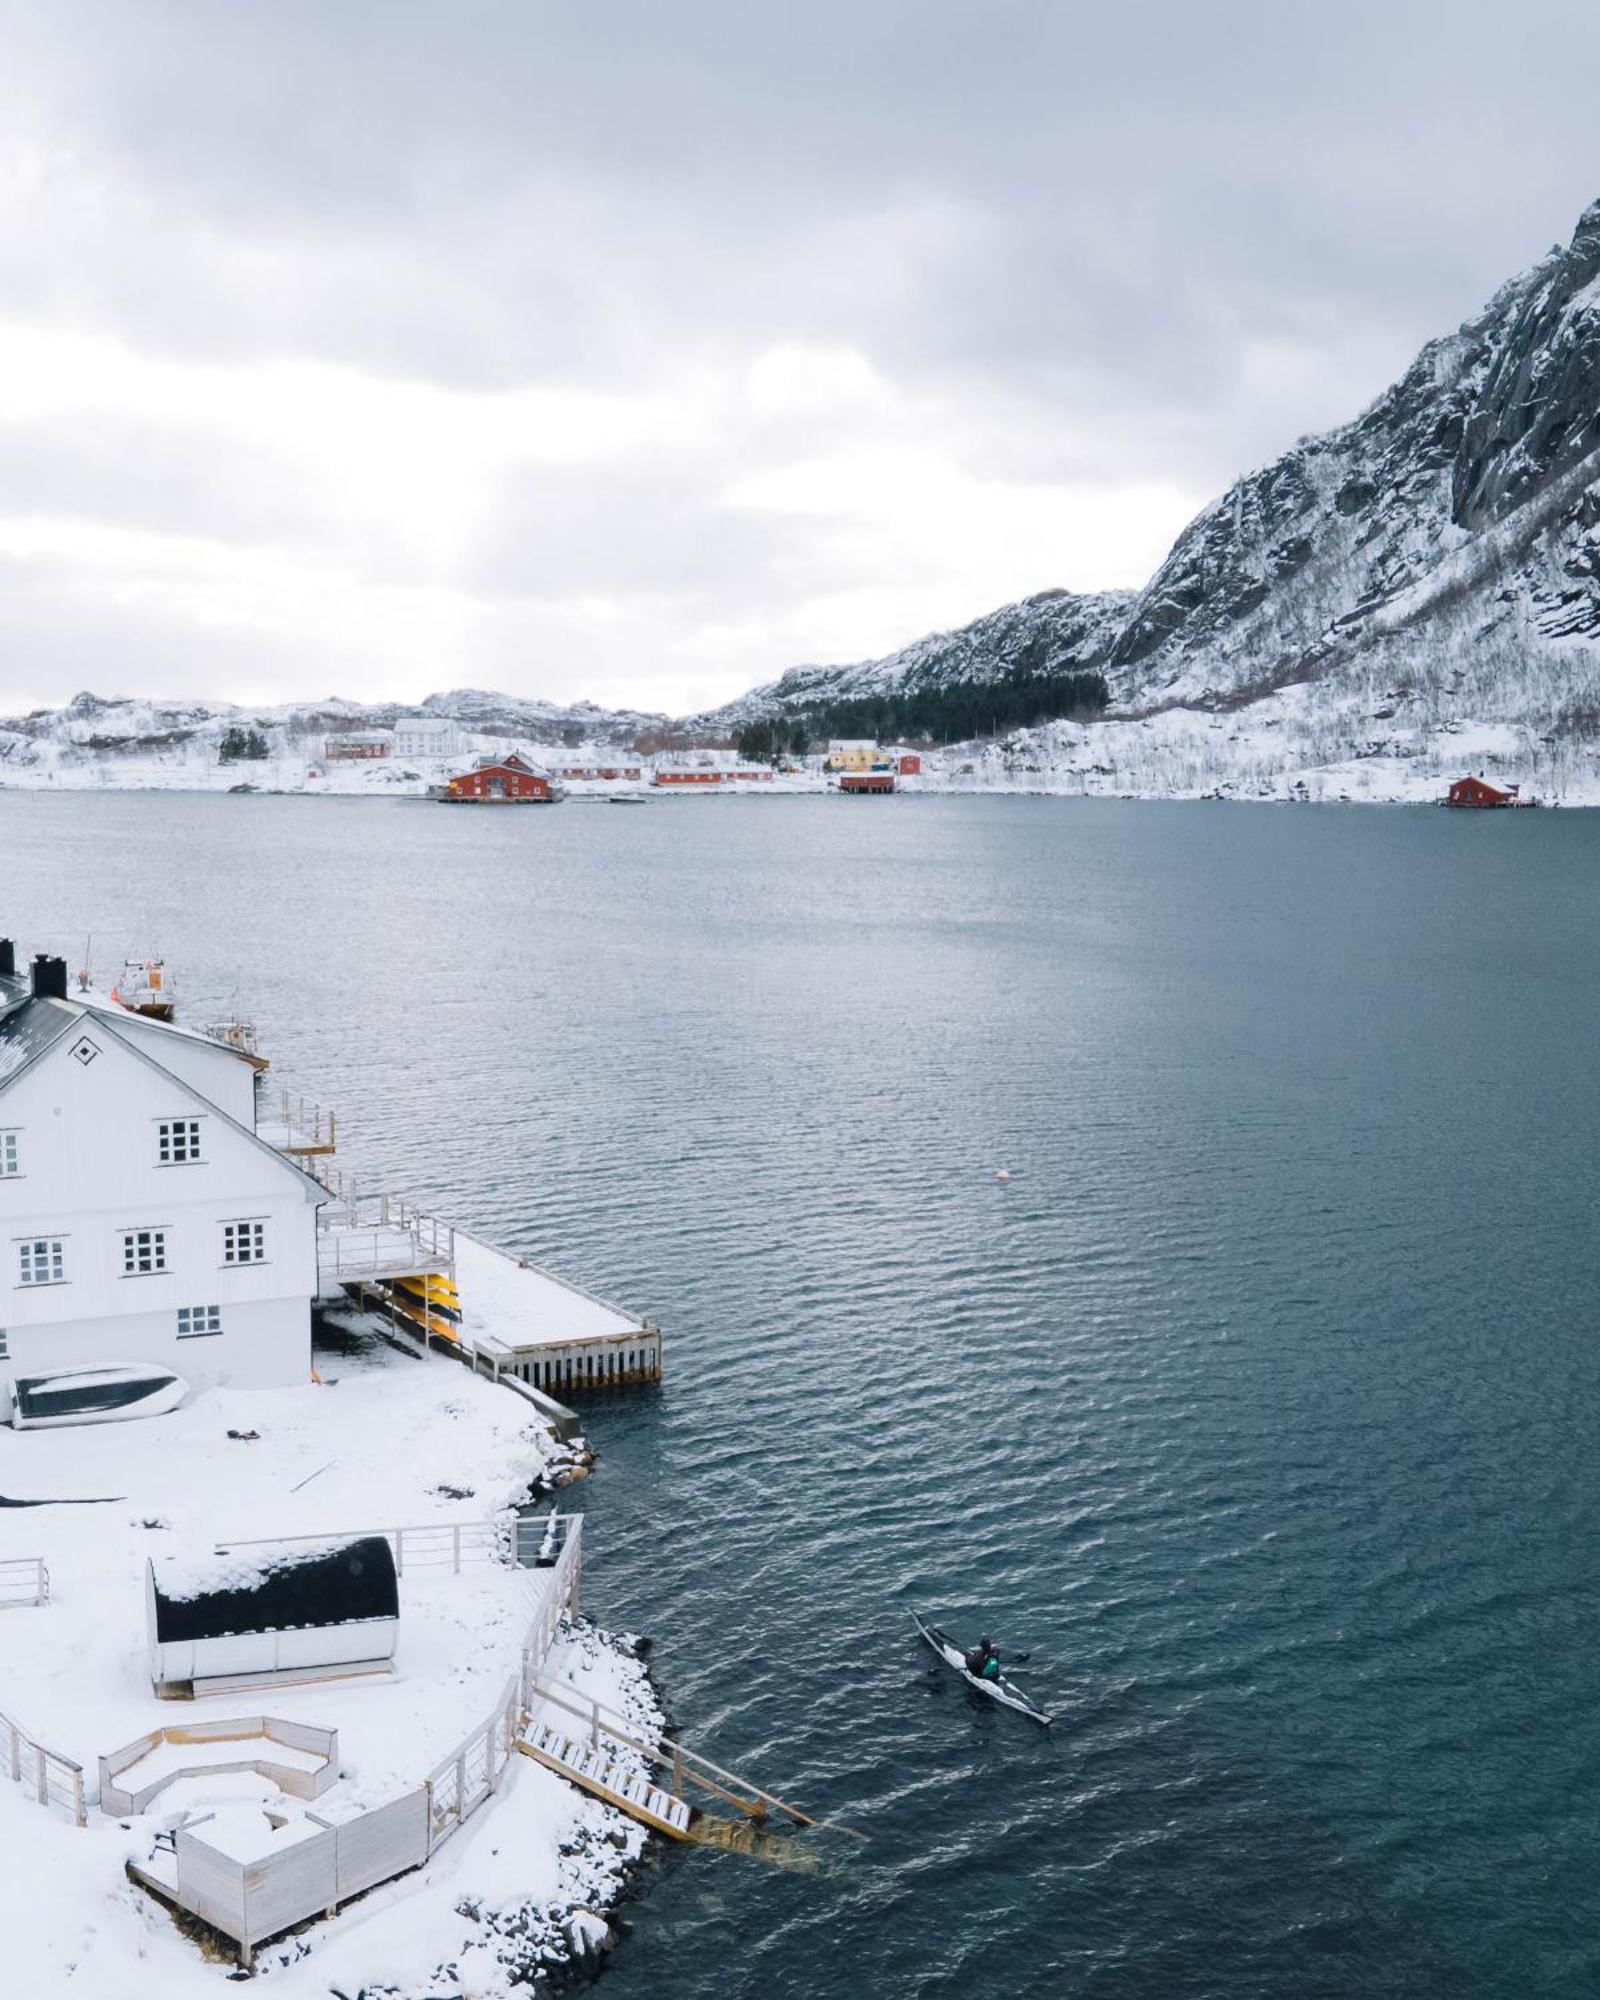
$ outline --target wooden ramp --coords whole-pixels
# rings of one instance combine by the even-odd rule
[[[516,1742],[516,1749],[656,1831],[676,1840],[689,1840],[692,1809],[684,1799],[655,1785],[637,1771],[637,1754],[602,1731],[599,1744],[590,1743],[587,1731],[575,1723],[571,1735],[561,1723],[534,1717]]]
[[[742,1822],[720,1818],[691,1806],[684,1794],[688,1785],[711,1794],[761,1827],[772,1812],[790,1823],[813,1827],[818,1822],[758,1787],[665,1737],[652,1747],[629,1732],[624,1720],[567,1684],[537,1673],[531,1677],[529,1718],[515,1743],[518,1750],[669,1838],[735,1848],[744,1845],[733,1835]]]

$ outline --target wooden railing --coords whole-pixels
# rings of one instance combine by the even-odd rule
[[[0,1559],[0,1608],[43,1605],[49,1600],[49,1574],[43,1559],[35,1557]]]
[[[62,1807],[72,1815],[75,1826],[86,1825],[82,1766],[39,1743],[0,1711],[0,1762],[6,1775],[20,1784],[42,1805]]]

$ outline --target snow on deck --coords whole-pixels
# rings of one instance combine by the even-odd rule
[[[0,1434],[0,1493],[14,1499],[107,1502],[0,1508],[0,1555],[42,1555],[51,1574],[51,1604],[12,1612],[0,1626],[0,1706],[36,1738],[94,1771],[97,1758],[168,1722],[264,1713],[339,1729],[341,1760],[361,1796],[377,1799],[416,1781],[490,1710],[512,1670],[530,1617],[534,1573],[474,1564],[458,1575],[430,1566],[402,1579],[398,1677],[210,1698],[191,1708],[155,1700],[149,1680],[144,1594],[147,1557],[207,1558],[216,1541],[329,1534],[482,1518],[520,1498],[546,1459],[551,1439],[525,1405],[478,1377],[426,1366],[381,1348],[350,1362],[324,1360],[325,1385],[268,1391],[210,1391],[166,1416],[116,1424]]]
[[[329,1533],[481,1519],[520,1498],[545,1461],[551,1440],[524,1403],[484,1378],[415,1361],[376,1342],[345,1357],[318,1356],[326,1386],[251,1392],[212,1391],[162,1418],[19,1434],[0,1428],[0,1496],[59,1504],[0,1507],[0,1556],[43,1556],[51,1569],[52,1603],[0,1619],[0,1707],[50,1747],[81,1762],[92,1791],[98,1758],[163,1725],[266,1714],[337,1729],[341,1777],[315,1807],[331,1817],[383,1802],[420,1783],[495,1707],[513,1670],[545,1573],[483,1564],[420,1567],[402,1578],[397,1676],[280,1687],[189,1703],[157,1702],[149,1684],[144,1605],[145,1558],[244,1537]],[[299,1825],[303,1809],[257,1778],[219,1775],[174,1783],[143,1817],[122,1824],[93,1810],[81,1831],[0,1775],[0,1936],[7,1938],[7,1987],[32,1999],[115,1992],[120,2000],[198,2000],[224,1977],[123,1874],[124,1857],[147,1863],[155,1830],[182,1809],[220,1813],[252,1845],[264,1804]],[[476,1993],[506,1993],[491,1932],[455,1906],[607,1901],[620,1867],[640,1850],[635,1828],[518,1757],[503,1791],[419,1872],[385,1886],[316,1930],[310,1958],[273,1969],[286,1996],[316,1996],[385,1978],[414,1991],[444,1959],[465,1954],[482,1972]],[[648,1700],[643,1668],[584,1635],[558,1644],[558,1656],[609,1705]],[[258,1748],[274,1762],[303,1761],[284,1745],[214,1743],[164,1748],[152,1761],[227,1761]]]
[[[486,1350],[637,1337],[645,1331],[645,1322],[540,1268],[521,1262],[457,1227],[455,1234],[456,1283],[461,1305],[463,1330],[469,1341]]]

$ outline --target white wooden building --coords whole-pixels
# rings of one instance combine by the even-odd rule
[[[304,1382],[310,1370],[310,1304],[318,1288],[316,1206],[327,1194],[303,1169],[255,1135],[254,1057],[184,1030],[68,993],[64,962],[41,957],[19,978],[10,944],[0,940],[0,1398],[13,1377],[80,1365],[150,1363],[172,1370],[193,1386],[273,1387]]]
[[[465,745],[463,732],[452,718],[437,716],[408,716],[397,719],[392,730],[393,751],[396,758],[434,758],[455,759],[462,755]]]

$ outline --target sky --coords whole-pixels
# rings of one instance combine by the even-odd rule
[[[462,685],[675,713],[712,705],[795,664],[862,660],[1040,589],[1140,586],[1199,507],[1299,436],[1355,416],[1429,338],[1454,326],[1570,230],[1600,187],[1593,107],[1600,15],[1590,0],[1345,0],[1337,7],[1291,0],[806,0],[548,0],[0,1],[0,714],[63,701],[79,690],[240,700],[407,699]]]

